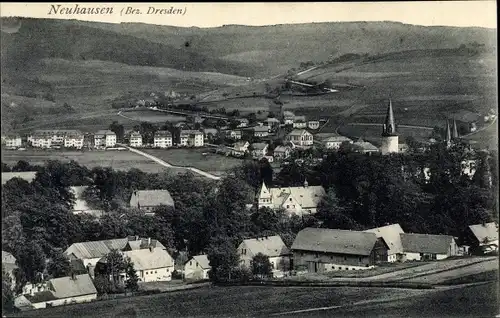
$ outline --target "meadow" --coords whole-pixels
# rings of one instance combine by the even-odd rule
[[[219,176],[224,174],[228,170],[242,164],[244,160],[231,157],[228,157],[217,154],[211,153],[209,148],[201,148],[185,149],[179,148],[181,149],[143,149],[143,151],[159,158],[173,165],[180,166],[187,166],[194,167],[199,169]]]
[[[25,151],[7,150],[2,150],[2,162],[12,166],[16,164],[19,160],[23,160],[35,165],[43,165],[49,160],[57,160],[67,162],[73,160],[84,166],[90,168],[102,166],[103,167],[110,167],[117,170],[127,171],[132,168],[136,168],[146,172],[154,173],[167,172],[181,172],[185,171],[184,169],[166,168],[140,155],[127,151],[73,151],[47,150],[29,149]]]

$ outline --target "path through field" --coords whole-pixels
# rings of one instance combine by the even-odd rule
[[[175,166],[150,154],[146,153],[123,144],[117,144],[120,146],[125,147],[130,151],[138,154],[152,160],[157,163],[168,168],[182,168],[187,169],[196,173],[203,176],[213,180],[219,180],[222,178],[221,177],[211,174],[205,171],[203,171],[197,168],[184,166]]]

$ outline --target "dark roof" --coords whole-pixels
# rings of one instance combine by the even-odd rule
[[[293,250],[298,250],[333,253],[356,255],[370,255],[377,240],[376,234],[364,232],[333,229],[311,228],[305,228],[299,232],[291,248]]]
[[[400,236],[403,249],[404,252],[417,253],[447,254],[449,251],[450,245],[454,239],[452,236],[444,235],[421,234],[407,233],[401,233]]]
[[[54,296],[53,292],[51,291],[44,291],[36,293],[33,296],[28,294],[29,295],[25,295],[26,299],[27,299],[32,303],[37,303],[55,300],[59,299],[58,298]]]

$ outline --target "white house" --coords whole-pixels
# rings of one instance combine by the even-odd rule
[[[45,134],[43,134],[36,133],[30,136],[28,141],[30,142],[32,147],[39,148],[51,148],[52,144],[52,137]]]
[[[114,147],[116,144],[117,138],[116,140],[116,135],[113,131],[107,130],[101,130],[94,134],[94,147],[97,148],[101,148]]]
[[[290,155],[292,151],[292,148],[288,146],[277,146],[274,150],[274,158],[279,159],[286,159],[291,156]]]
[[[186,279],[193,279],[200,280],[209,278],[208,274],[211,269],[207,255],[195,255],[184,264],[184,274]]]
[[[387,244],[389,248],[387,261],[390,262],[402,261],[404,258],[403,248],[400,235],[400,234],[405,233],[399,224],[394,224],[367,230],[363,232],[374,233],[380,238],[381,236]]]
[[[304,129],[295,129],[287,135],[285,139],[290,142],[294,144],[296,146],[302,147],[311,146],[313,145],[313,135],[306,130]]]
[[[149,213],[153,213],[154,208],[161,206],[168,206],[173,207],[175,206],[174,201],[168,190],[137,190],[132,193],[130,201],[130,207],[136,208],[145,211],[147,215]]]
[[[241,130],[226,130],[221,133],[225,138],[235,140],[239,140],[242,138],[242,134]]]
[[[142,147],[143,143],[142,136],[140,133],[141,132],[131,132],[129,138],[129,145],[132,147]]]
[[[174,261],[170,254],[163,248],[159,247],[150,246],[147,248],[142,248],[127,250],[123,252],[124,256],[129,257],[133,263],[140,282],[171,281],[172,272],[174,271]]]
[[[260,138],[269,136],[269,127],[267,126],[257,126],[253,128],[254,133],[254,137]]]
[[[351,144],[354,142],[349,138],[344,136],[332,136],[323,140],[323,144],[326,149],[333,149],[338,150],[340,147],[342,143],[347,142]]]
[[[232,148],[231,153],[233,156],[239,157],[244,156],[248,151],[250,144],[248,141],[238,141],[240,142],[236,142],[233,146],[233,150]]]
[[[203,132],[194,130],[182,130],[180,133],[180,145],[182,146],[195,147],[202,147],[204,144],[204,137]]]
[[[312,120],[307,122],[307,127],[310,129],[314,130],[319,129],[320,125],[320,122],[315,120]]]
[[[82,275],[74,275],[65,277],[50,279],[47,284],[47,290],[36,293],[32,295],[22,295],[15,300],[16,307],[21,308],[27,306],[38,309],[69,304],[90,302],[97,299],[97,291],[89,274],[84,274]]]
[[[268,236],[246,239],[239,245],[237,249],[239,256],[241,265],[251,269],[253,264],[253,257],[260,253],[269,257],[270,264],[273,272],[273,276],[278,277],[283,276],[283,273],[290,270],[289,266],[290,262],[290,252],[278,234],[274,236]]]
[[[458,255],[458,247],[453,236],[443,235],[420,234],[410,233],[402,233],[400,234],[403,251],[403,261],[416,260],[440,260],[448,258],[448,257]]]
[[[79,131],[73,131],[67,133],[64,138],[64,147],[67,148],[72,148],[81,149],[83,148],[84,140],[84,134]]]
[[[22,140],[21,136],[17,135],[7,135],[3,141],[5,145],[6,148],[18,148],[22,146]]]
[[[271,129],[280,125],[280,121],[276,118],[267,118],[265,121],[265,122],[269,129]]]
[[[294,119],[293,126],[293,128],[302,129],[308,128],[307,127],[308,124],[304,116],[296,116]]]
[[[165,130],[161,131],[157,131],[154,136],[154,147],[157,148],[167,148],[172,147],[173,144],[172,135],[169,131],[163,131]]]
[[[267,207],[276,210],[282,208],[286,210],[287,212],[299,215],[316,213],[318,204],[326,193],[324,188],[321,186],[309,186],[306,180],[303,187],[267,188],[263,182],[258,198],[258,208]]]
[[[253,143],[251,146],[252,151],[251,151],[253,159],[254,158],[259,159],[265,156],[266,156],[269,145],[266,143]]]
[[[355,143],[354,141],[353,145],[359,148],[361,153],[373,153],[380,152],[379,148],[378,148],[371,143],[363,140],[363,139],[359,138]]]

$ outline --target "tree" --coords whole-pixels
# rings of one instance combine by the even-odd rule
[[[209,274],[209,279],[215,282],[229,280],[231,279],[231,270],[238,266],[239,262],[239,256],[237,252],[236,248],[228,237],[218,237],[220,238],[215,238],[209,246],[207,256],[209,260],[209,264],[211,267]]]
[[[109,129],[115,133],[117,138],[117,141],[122,142],[124,142],[123,141],[125,130],[123,125],[118,123],[119,122],[115,121],[109,126]]]
[[[138,281],[139,279],[133,263],[129,257],[128,256],[125,260],[126,274],[127,279],[126,284],[126,288],[132,291],[137,291],[138,289]]]
[[[111,277],[113,285],[116,287],[120,281],[120,274],[126,269],[126,264],[123,255],[117,250],[112,250],[104,257],[104,261],[106,270],[107,277]]]
[[[262,279],[272,277],[272,266],[269,260],[268,256],[261,253],[259,253],[253,257],[252,262],[252,272],[255,276],[256,275]]]
[[[7,164],[2,162],[2,172],[10,172],[11,170],[11,169]]]
[[[47,265],[47,271],[49,275],[53,278],[65,277],[69,275],[71,270],[70,262],[67,256],[63,254],[62,249],[56,249],[53,254]]]
[[[2,263],[2,315],[13,312],[15,310],[14,303],[14,295],[12,289],[12,278],[11,278],[9,273],[6,272],[4,267]]]
[[[37,283],[41,273],[44,273],[46,266],[46,257],[44,252],[40,245],[35,241],[27,241],[20,249],[19,255],[15,255],[17,259],[18,265],[22,271],[26,279],[27,282]]]
[[[97,293],[99,296],[108,294],[111,290],[111,288],[109,278],[104,275],[98,275],[96,274],[94,279],[93,282],[97,291]]]

